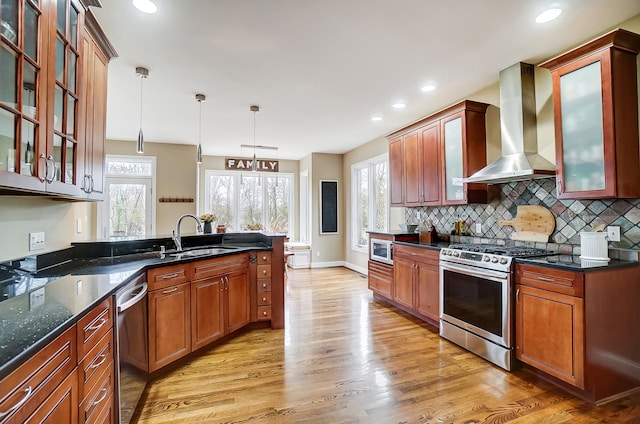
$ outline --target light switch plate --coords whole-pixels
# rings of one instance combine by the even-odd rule
[[[482,223],[476,223],[475,226],[475,233],[477,234],[481,234],[482,232]]]
[[[40,288],[35,290],[29,293],[29,306],[30,310],[32,310],[44,304],[45,300],[45,289],[46,288],[42,287]]]
[[[44,249],[45,247],[45,233],[43,232],[32,232],[34,233],[29,233],[29,251],[40,250]]]

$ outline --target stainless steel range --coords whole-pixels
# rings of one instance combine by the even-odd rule
[[[506,370],[512,370],[514,341],[514,257],[546,256],[554,253],[539,249],[482,244],[470,245],[452,245],[440,251],[440,304],[441,316],[440,335],[445,338],[473,352]]]

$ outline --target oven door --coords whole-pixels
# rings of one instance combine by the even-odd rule
[[[440,301],[441,319],[504,347],[511,348],[513,328],[512,319],[512,301],[511,274],[440,261]]]

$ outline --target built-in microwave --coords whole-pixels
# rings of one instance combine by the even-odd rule
[[[393,242],[389,240],[374,238],[370,238],[370,259],[376,261],[381,262],[392,265],[393,263]]]

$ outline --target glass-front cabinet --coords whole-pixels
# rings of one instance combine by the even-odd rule
[[[463,143],[462,120],[461,114],[457,114],[453,117],[443,120],[442,129],[444,145],[443,153],[444,155],[444,188],[445,198],[447,202],[456,202],[463,201],[465,197],[462,179],[464,174],[463,167]]]
[[[556,143],[557,185],[558,199],[590,199],[607,197],[632,198],[640,197],[640,169],[637,164],[639,155],[637,77],[636,57],[640,48],[640,35],[618,29],[540,65],[551,70],[553,83],[555,133]]]
[[[80,40],[79,36],[84,14],[84,7],[75,0],[0,0],[0,19],[2,27],[0,42],[0,186],[7,189],[46,192],[73,196],[80,194],[78,171],[81,147],[78,141],[79,83],[78,69]]]

